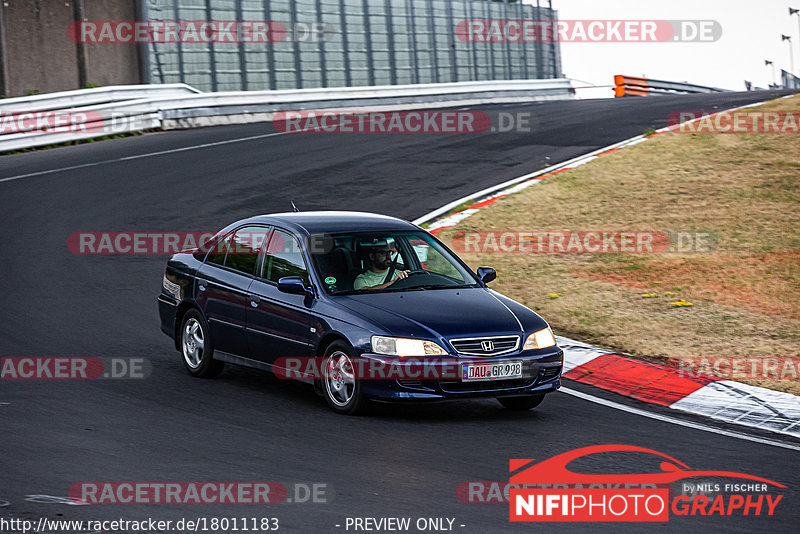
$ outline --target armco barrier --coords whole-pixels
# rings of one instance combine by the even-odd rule
[[[439,84],[266,91],[248,91],[213,93],[202,93],[184,84],[110,87],[100,91],[93,89],[11,99],[0,102],[0,119],[12,113],[17,114],[45,111],[78,112],[91,115],[91,122],[86,123],[86,131],[57,133],[45,130],[36,130],[19,133],[7,127],[5,120],[0,120],[0,152],[48,145],[115,134],[156,128],[163,129],[188,128],[225,124],[271,121],[275,113],[280,111],[342,108],[380,110],[433,108],[460,105],[512,102],[525,102],[573,98],[574,90],[568,79],[550,79],[449,83]]]
[[[187,96],[201,92],[183,83],[177,84],[149,85],[134,85],[114,86],[68,91],[11,98],[0,100],[0,112],[20,111],[41,111],[70,109],[78,107],[104,104],[153,97],[172,97]]]
[[[724,92],[728,90],[698,85],[680,82],[675,82],[645,78],[620,75],[614,75],[615,87],[615,97],[660,95]]]

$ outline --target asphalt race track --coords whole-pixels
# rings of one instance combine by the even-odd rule
[[[346,417],[333,414],[309,387],[230,366],[218,380],[191,379],[167,337],[160,333],[156,303],[165,261],[164,256],[83,256],[70,253],[65,242],[73,231],[212,231],[247,215],[289,210],[291,199],[303,210],[336,209],[371,211],[412,219],[464,195],[665,125],[671,111],[729,108],[779,96],[781,91],[487,106],[487,113],[532,113],[534,131],[464,135],[275,134],[269,123],[161,133],[23,154],[0,157],[0,249],[2,310],[0,356],[80,356],[146,358],[153,370],[146,380],[0,381],[0,518],[49,519],[170,519],[206,517],[278,517],[282,532],[345,532],[346,517],[453,517],[455,532],[534,532],[542,525],[508,523],[508,504],[461,503],[455,496],[459,482],[508,480],[508,458],[544,459],[578,447],[620,442],[655,449],[698,469],[736,471],[779,481],[788,487],[774,517],[672,517],[668,524],[653,524],[657,531],[794,532],[800,523],[798,451],[681,426],[620,411],[562,393],[551,394],[537,410],[523,414],[506,412],[493,400],[417,406],[378,406],[370,416]],[[278,481],[294,492],[295,484],[325,483],[325,503],[285,503],[272,506],[134,505],[83,506],[36,502],[30,495],[66,496],[72,484],[82,481]],[[645,455],[588,467],[598,472],[648,472],[658,467]],[[565,380],[564,386],[675,418],[681,415]],[[713,427],[800,445],[796,439],[685,417]],[[567,531],[597,531],[597,524],[558,524]],[[610,531],[643,531],[646,524],[612,524]]]

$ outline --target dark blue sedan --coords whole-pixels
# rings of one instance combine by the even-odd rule
[[[486,287],[497,276],[493,268],[478,267],[477,274],[433,235],[411,223],[387,216],[353,212],[306,212],[258,216],[232,223],[198,249],[174,255],[168,262],[158,302],[162,330],[173,339],[188,372],[197,377],[214,377],[229,363],[269,370],[278,376],[312,383],[333,410],[351,415],[363,410],[368,401],[418,401],[494,397],[508,409],[527,410],[537,406],[546,394],[560,387],[563,356],[547,323],[532,310]]]

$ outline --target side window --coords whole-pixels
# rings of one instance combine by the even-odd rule
[[[251,226],[242,228],[236,231],[229,247],[228,253],[225,259],[225,266],[244,273],[250,275],[254,274],[259,252],[262,248],[269,232],[268,228]]]
[[[300,276],[307,286],[309,282],[308,273],[299,243],[292,235],[284,231],[276,229],[273,233],[267,248],[263,272],[263,277],[276,283],[280,278],[288,276]]]
[[[218,240],[209,252],[206,258],[206,263],[220,265],[224,265],[226,256],[230,246],[234,234],[229,234],[219,240]]]

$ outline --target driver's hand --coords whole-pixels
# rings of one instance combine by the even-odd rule
[[[392,283],[400,279],[403,279],[408,277],[410,271],[408,270],[404,270],[406,271],[401,271],[397,273],[396,274],[392,281]]]

